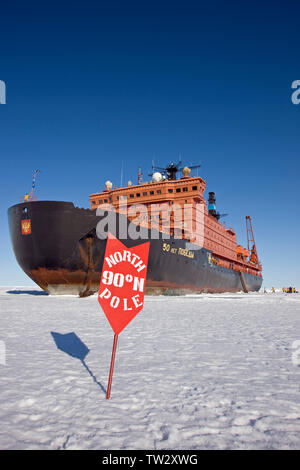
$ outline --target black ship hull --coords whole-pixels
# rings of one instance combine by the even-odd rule
[[[19,265],[27,275],[43,289],[51,294],[77,294],[83,296],[98,292],[106,243],[106,239],[99,239],[96,232],[97,224],[101,219],[93,210],[76,208],[71,202],[40,201],[17,204],[8,209],[9,228],[14,252]],[[146,289],[147,294],[182,294],[192,292],[237,292],[243,290],[241,277],[237,271],[216,265],[212,261],[211,251],[205,249],[196,249],[187,241],[173,238],[164,239],[159,231],[154,235],[147,230],[146,239],[133,240],[129,238],[123,240],[119,233],[121,218],[126,225],[130,224],[123,215],[118,215],[113,233],[129,248],[137,244],[150,240],[150,247]],[[258,291],[262,283],[262,277],[248,273],[243,273],[248,291]],[[22,220],[30,220],[30,233],[22,233]]]

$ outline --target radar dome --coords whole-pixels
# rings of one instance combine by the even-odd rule
[[[162,174],[158,172],[155,172],[152,176],[152,181],[156,183],[161,181],[162,179]]]

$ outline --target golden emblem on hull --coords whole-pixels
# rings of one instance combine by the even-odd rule
[[[31,220],[29,219],[25,219],[21,221],[21,227],[22,233],[23,235],[27,235],[31,234]]]

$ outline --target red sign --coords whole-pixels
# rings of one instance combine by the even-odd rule
[[[23,235],[27,235],[31,234],[31,220],[29,219],[25,219],[21,220],[21,230]]]
[[[111,234],[109,234],[106,247],[99,291],[98,296],[98,300],[115,334],[118,335],[143,308],[150,241],[133,247],[129,249]]]

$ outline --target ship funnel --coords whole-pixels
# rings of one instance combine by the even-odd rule
[[[215,193],[213,192],[209,192],[208,206],[208,210],[211,215],[215,215],[216,211],[216,204]]]
[[[209,192],[208,206],[208,210],[209,214],[213,216],[219,221],[220,215],[216,210],[216,202],[215,193],[213,192]]]

